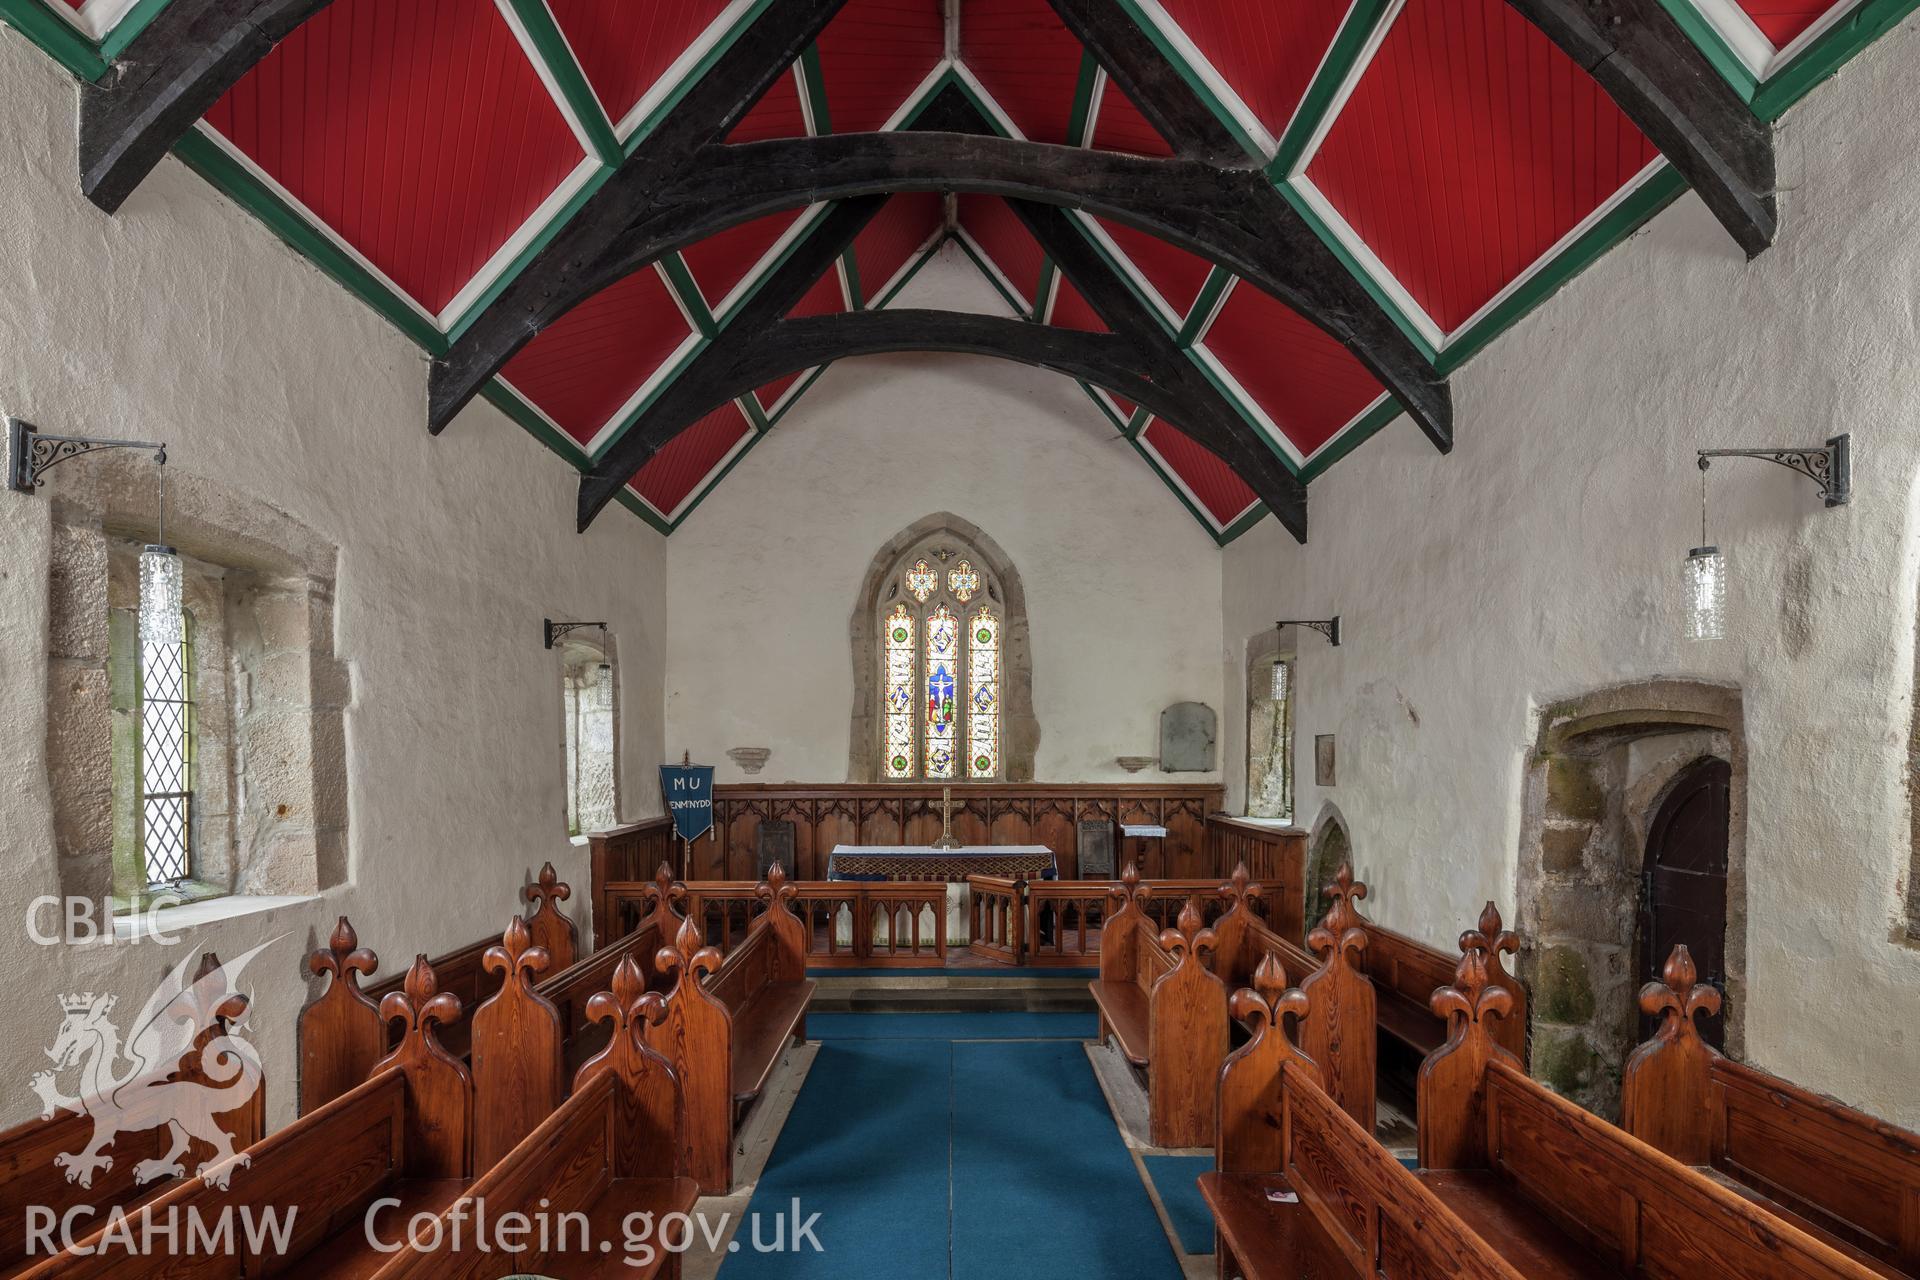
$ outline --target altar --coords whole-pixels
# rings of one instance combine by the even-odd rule
[[[970,898],[966,876],[981,875],[1019,879],[1053,879],[1057,873],[1053,852],[1043,845],[1003,845],[939,848],[929,845],[835,846],[827,862],[828,881],[942,880],[946,882],[946,936],[949,947],[970,943]],[[852,920],[843,918],[836,921],[836,941],[841,945],[851,945]],[[876,922],[875,933],[879,937],[880,924]]]

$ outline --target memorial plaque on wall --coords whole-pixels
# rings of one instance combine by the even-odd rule
[[[1215,769],[1217,728],[1217,717],[1213,709],[1204,703],[1184,702],[1167,707],[1162,713],[1160,724],[1160,768],[1166,772],[1206,772]]]
[[[783,820],[764,820],[759,824],[756,869],[758,877],[764,881],[773,863],[778,862],[791,878],[797,876],[795,860],[795,823]]]
[[[1110,878],[1115,875],[1115,830],[1112,820],[1084,820],[1078,823],[1077,859],[1078,879]]]

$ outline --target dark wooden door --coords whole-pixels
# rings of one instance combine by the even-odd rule
[[[1645,861],[1639,941],[1641,979],[1657,979],[1674,944],[1688,946],[1701,979],[1725,990],[1725,937],[1727,921],[1727,866],[1730,764],[1719,760],[1705,760],[1687,769],[1663,803],[1650,826]],[[1699,1022],[1703,1038],[1716,1047],[1724,1047],[1724,1012]],[[1655,1021],[1642,1015],[1641,1039],[1653,1034]]]

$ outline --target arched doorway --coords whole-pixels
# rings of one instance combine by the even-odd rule
[[[1301,938],[1305,938],[1323,919],[1330,905],[1323,891],[1333,881],[1341,866],[1353,862],[1351,839],[1342,816],[1330,803],[1324,808],[1311,837],[1305,887]]]
[[[1676,779],[1649,826],[1644,865],[1638,945],[1641,982],[1656,980],[1675,944],[1688,946],[1701,978],[1725,990],[1725,949],[1731,766],[1726,760],[1707,758],[1694,763]],[[1725,1048],[1725,1024],[1723,1011],[1699,1022],[1702,1037],[1716,1048]],[[1653,1035],[1657,1020],[1641,1014],[1641,1038]]]

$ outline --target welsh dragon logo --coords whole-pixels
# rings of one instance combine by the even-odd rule
[[[35,1074],[30,1085],[43,1103],[43,1120],[64,1109],[91,1117],[95,1128],[84,1149],[54,1156],[69,1182],[90,1188],[96,1172],[113,1167],[107,1150],[119,1134],[169,1127],[172,1146],[161,1158],[141,1161],[134,1169],[138,1184],[181,1175],[192,1139],[212,1147],[215,1155],[201,1164],[200,1175],[209,1186],[227,1187],[234,1169],[249,1163],[214,1119],[248,1104],[259,1087],[263,1071],[256,1049],[236,1034],[250,1002],[232,986],[245,967],[276,938],[229,962],[188,977],[190,956],[179,963],[145,1002],[124,1045],[111,1015],[118,997],[87,992],[60,998],[64,1019],[52,1047],[46,1051],[55,1069]],[[79,1074],[78,1096],[62,1095],[55,1080],[74,1068]]]

